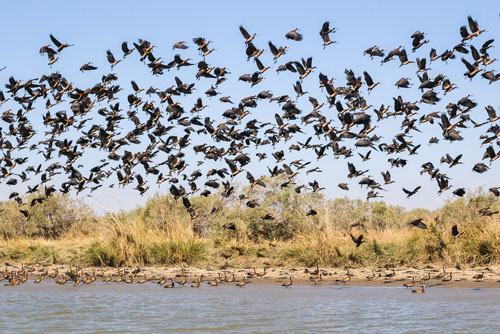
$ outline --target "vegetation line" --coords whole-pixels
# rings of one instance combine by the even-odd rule
[[[328,199],[317,193],[300,193],[281,187],[279,177],[266,180],[267,187],[242,187],[238,193],[246,194],[258,200],[260,206],[250,209],[237,197],[226,198],[218,194],[190,198],[199,215],[197,219],[192,220],[180,200],[176,201],[171,195],[154,196],[143,206],[127,212],[99,216],[88,207],[64,195],[54,195],[43,203],[33,207],[31,219],[27,222],[12,201],[0,203],[3,218],[0,222],[0,260],[7,262],[22,262],[50,264],[70,264],[84,266],[159,266],[188,265],[244,268],[258,266],[334,266],[417,265],[441,263],[456,266],[470,266],[500,263],[500,224],[498,216],[499,204],[495,197],[479,189],[434,211],[420,209],[408,210],[381,202],[368,202],[346,199]],[[418,228],[408,223],[421,219],[427,228]]]

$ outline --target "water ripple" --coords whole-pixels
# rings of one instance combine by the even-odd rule
[[[167,291],[154,284],[145,284],[141,286],[98,284],[77,288],[61,286],[49,282],[38,285],[28,283],[20,287],[0,287],[0,322],[3,333],[72,333],[127,333],[174,332],[199,333],[209,332],[220,333],[291,333],[331,332],[380,333],[464,332],[471,333],[497,332],[500,326],[499,305],[500,289],[464,289],[440,288],[428,289],[427,294],[415,295],[405,288],[383,287],[315,287],[299,286],[288,289],[276,286],[248,286],[242,289],[227,285],[216,288],[204,286],[198,289],[178,288]]]

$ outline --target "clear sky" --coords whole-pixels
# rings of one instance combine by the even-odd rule
[[[393,105],[392,98],[401,95],[405,101],[418,101],[421,94],[415,87],[419,85],[415,63],[401,68],[397,59],[382,66],[378,57],[371,61],[362,51],[375,44],[388,51],[400,45],[405,46],[410,59],[428,57],[431,47],[440,53],[460,42],[459,27],[467,24],[467,16],[471,15],[486,32],[471,42],[478,50],[484,41],[500,36],[500,2],[483,0],[480,5],[472,6],[470,1],[424,1],[414,2],[392,1],[320,1],[314,2],[286,1],[187,1],[86,1],[16,2],[10,1],[2,4],[2,51],[0,67],[7,66],[0,74],[1,89],[11,75],[23,81],[56,71],[60,72],[80,88],[90,87],[111,70],[106,60],[106,50],[110,48],[117,58],[122,56],[120,46],[123,41],[136,42],[140,37],[157,46],[153,53],[169,62],[177,52],[184,58],[191,57],[195,63],[201,60],[192,39],[200,36],[212,40],[216,50],[205,59],[211,65],[230,69],[229,81],[219,87],[220,95],[210,100],[202,93],[214,83],[208,79],[195,80],[196,67],[173,70],[155,78],[135,53],[114,68],[125,91],[121,96],[123,110],[127,108],[126,96],[131,92],[130,80],[135,80],[143,89],[152,86],[164,89],[174,84],[174,77],[178,76],[185,82],[196,83],[194,95],[176,98],[188,112],[200,95],[208,106],[200,114],[201,118],[209,116],[219,122],[223,121],[221,114],[231,106],[218,101],[219,96],[231,96],[233,101],[270,89],[276,96],[286,94],[295,99],[293,86],[299,75],[289,72],[275,73],[275,67],[288,61],[312,56],[316,69],[302,83],[305,90],[322,102],[326,102],[325,95],[319,88],[318,73],[337,78],[334,86],[345,85],[344,69],[351,69],[360,77],[365,69],[380,84],[368,95],[365,84],[361,90],[368,103],[378,108],[380,104]],[[398,156],[409,160],[405,169],[390,167],[387,158],[395,157],[373,151],[371,161],[362,162],[356,152],[367,153],[367,149],[357,150],[350,160],[360,169],[369,169],[368,174],[383,183],[380,172],[390,170],[396,183],[385,187],[388,191],[381,193],[388,203],[412,208],[416,207],[435,208],[453,197],[450,191],[438,196],[436,182],[419,173],[421,163],[431,161],[448,175],[454,188],[474,189],[479,186],[500,186],[499,162],[494,162],[488,172],[481,175],[472,172],[472,166],[481,160],[486,146],[480,147],[479,136],[485,132],[487,127],[463,130],[464,142],[450,143],[443,140],[439,126],[427,124],[416,125],[423,133],[413,135],[411,141],[423,144],[417,155],[408,157],[406,152]],[[460,87],[446,96],[438,89],[442,101],[434,106],[422,104],[418,116],[434,111],[444,112],[446,104],[469,94],[479,105],[469,113],[476,123],[486,120],[485,106],[492,105],[500,114],[499,83],[490,84],[478,75],[471,82],[462,75],[467,70],[460,60],[461,55],[470,61],[472,56],[457,53],[457,58],[446,63],[439,61],[430,64],[429,76],[433,77],[442,72]],[[289,152],[287,148],[292,142],[305,140],[312,132],[312,128],[298,123],[307,132],[275,148],[284,149],[288,161],[300,158],[313,162],[310,167],[319,166],[323,173],[300,174],[297,180],[305,183],[316,179],[325,189],[322,193],[331,198],[343,196],[366,199],[367,190],[358,188],[357,180],[347,180],[347,161],[329,156],[317,161],[314,152]],[[89,195],[88,191],[77,195],[101,211],[129,209],[141,204],[156,192],[168,193],[167,182],[158,188],[151,179],[151,190],[142,198],[132,186],[124,189],[103,187]],[[255,46],[267,50],[260,58],[264,65],[274,67],[264,73],[265,80],[253,87],[236,79],[242,74],[255,72],[256,67],[253,61],[246,61],[244,40],[238,28],[241,24],[252,34],[256,32]],[[58,61],[50,68],[46,57],[37,53],[40,47],[50,43],[49,33],[54,34],[60,41],[75,44],[62,52]],[[283,112],[277,104],[262,101],[243,122],[253,119],[274,122],[274,114]],[[388,142],[400,131],[401,118],[385,120],[374,133],[384,138],[380,142]],[[339,42],[324,49],[318,33],[323,22],[328,20],[338,31],[331,38]],[[274,166],[271,147],[267,147],[268,159],[247,167],[256,176],[268,174],[266,166]],[[430,41],[415,53],[411,52],[411,34],[417,30],[425,32]],[[439,158],[447,153],[453,156],[463,152],[463,165],[451,169],[445,165],[439,166]],[[277,46],[289,46],[288,53],[274,64],[267,43],[270,39]],[[28,114],[35,127],[42,132],[43,104]],[[299,28],[305,39],[301,42],[289,41],[283,36],[293,28]],[[88,168],[106,155],[86,154],[79,162]],[[313,110],[305,95],[296,102],[303,116]],[[398,89],[393,85],[400,77],[411,77],[412,89]],[[189,163],[188,174],[197,168],[196,161],[202,159],[201,155],[188,154],[185,159]],[[0,185],[3,200],[13,191],[24,191],[21,186]],[[79,67],[90,60],[98,67],[97,71],[81,73]],[[408,201],[401,188],[414,189],[418,184],[423,188]],[[339,123],[335,111],[324,106],[321,113]],[[186,50],[171,50],[176,41],[186,41],[190,48]],[[432,135],[442,139],[438,145],[428,147],[427,142]],[[336,186],[341,182],[349,182],[351,190],[345,193]],[[489,50],[492,59],[499,56],[497,47]],[[37,163],[41,155],[31,154],[29,162]],[[243,172],[235,181],[247,184]],[[6,104],[0,107],[2,111],[18,106]],[[490,70],[499,69],[497,62],[489,66]],[[315,138],[313,142],[325,144],[324,139]],[[203,142],[211,138],[203,137],[192,142]],[[353,148],[353,141],[346,141],[345,145]],[[368,113],[376,120],[372,107]],[[64,109],[60,104],[53,112]],[[223,161],[216,166],[227,167]]]

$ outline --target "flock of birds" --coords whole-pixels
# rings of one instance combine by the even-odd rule
[[[64,267],[56,268],[49,272],[46,267],[38,268],[32,265],[23,265],[19,268],[14,266],[10,267],[6,266],[3,272],[0,272],[0,281],[7,281],[3,286],[16,286],[27,282],[31,279],[33,283],[37,284],[46,281],[54,282],[60,285],[70,283],[74,286],[91,284],[95,282],[133,284],[155,283],[166,288],[171,288],[188,285],[192,288],[199,288],[203,282],[210,286],[215,287],[224,283],[233,284],[237,287],[244,287],[255,279],[267,279],[268,272],[265,267],[262,271],[252,270],[226,271],[195,275],[182,268],[169,275],[148,274],[140,268],[133,269],[129,268],[117,268],[111,271],[102,269],[85,270],[81,268],[69,266],[65,271]],[[420,285],[422,287],[411,291],[415,293],[424,293],[426,285],[436,286],[453,281],[453,272],[447,271],[443,265],[442,271],[435,270],[427,271],[423,276],[418,278],[414,275],[408,276],[411,271],[404,273],[398,273],[394,270],[378,270],[372,269],[370,274],[357,277],[349,270],[344,274],[317,267],[312,270],[306,268],[301,276],[301,280],[306,280],[315,285],[321,285],[325,283],[347,285],[353,278],[359,281],[391,283],[406,281],[402,286],[410,288]],[[292,287],[294,280],[289,272],[281,272],[278,282],[285,288]],[[472,280],[476,282],[484,281],[486,277],[484,271],[473,276]]]
[[[428,58],[422,57],[410,61],[406,49],[400,46],[388,52],[374,45],[363,52],[372,59],[379,58],[382,65],[399,59],[400,68],[416,62],[421,98],[418,102],[405,101],[401,95],[393,98],[392,108],[386,105],[375,108],[366,101],[362,87],[366,86],[366,93],[373,93],[379,84],[364,70],[362,78],[349,69],[345,69],[346,81],[343,85],[319,71],[319,83],[325,97],[319,100],[309,94],[311,109],[307,111],[297,108],[297,100],[309,93],[301,86],[316,69],[312,57],[285,62],[277,66],[276,72],[295,72],[297,79],[293,86],[295,97],[287,95],[275,96],[268,89],[235,101],[221,93],[230,73],[228,68],[209,65],[207,57],[215,51],[210,40],[200,37],[192,39],[200,55],[199,62],[179,54],[192,46],[182,40],[172,46],[179,52],[169,61],[155,55],[155,45],[142,39],[135,43],[122,42],[120,58],[110,50],[105,51],[112,71],[119,69],[121,63],[136,55],[156,75],[162,75],[174,68],[197,66],[196,79],[209,80],[213,85],[203,93],[208,99],[217,98],[230,107],[219,115],[203,113],[207,106],[200,95],[192,108],[180,105],[179,97],[194,94],[196,84],[174,76],[175,84],[167,88],[142,87],[133,80],[125,104],[119,101],[119,92],[125,89],[116,84],[117,73],[108,73],[91,87],[78,87],[60,73],[56,72],[23,81],[10,76],[5,93],[0,90],[0,106],[11,104],[11,108],[1,111],[0,146],[0,181],[11,187],[28,187],[24,195],[13,190],[8,197],[18,203],[20,213],[29,221],[32,207],[45,201],[55,192],[63,193],[88,191],[92,192],[106,184],[110,187],[132,185],[142,195],[149,190],[154,179],[158,185],[168,181],[170,192],[176,200],[181,199],[191,218],[196,219],[198,214],[189,197],[193,195],[209,196],[215,190],[225,197],[234,196],[250,209],[260,205],[245,193],[237,194],[232,179],[243,172],[251,187],[266,187],[265,179],[252,175],[248,168],[252,162],[270,159],[275,162],[268,170],[271,177],[284,175],[286,179],[280,187],[293,187],[297,193],[304,191],[320,192],[323,188],[315,180],[306,184],[298,184],[296,176],[303,170],[308,174],[322,171],[303,159],[287,161],[287,151],[274,149],[278,144],[289,143],[289,152],[312,151],[318,160],[328,156],[349,159],[356,153],[365,161],[371,159],[372,153],[389,155],[388,163],[391,168],[404,167],[408,162],[401,154],[416,155],[422,144],[410,141],[412,133],[421,132],[416,125],[427,123],[439,125],[442,136],[429,138],[429,146],[442,140],[457,142],[463,141],[461,129],[469,127],[483,127],[482,144],[486,145],[483,160],[472,166],[472,172],[485,173],[499,156],[500,128],[495,107],[488,105],[483,119],[476,123],[469,114],[479,105],[468,95],[447,104],[445,113],[436,111],[424,114],[418,111],[425,105],[434,105],[458,86],[442,73],[430,78],[428,65],[436,61],[449,62],[460,56],[466,70],[464,76],[472,80],[487,80],[490,84],[500,80],[500,75],[488,67],[497,60],[490,58],[489,51],[495,41],[491,38],[477,47],[471,43],[485,32],[470,15],[467,24],[460,28],[461,42],[440,52],[431,47]],[[253,61],[256,66],[255,72],[241,75],[238,79],[252,86],[260,85],[268,68],[261,60],[265,50],[257,46],[257,35],[240,26],[247,61]],[[394,182],[389,171],[382,171],[380,182],[349,160],[346,178],[359,180],[357,184],[368,189],[367,200],[382,197],[378,191]],[[465,188],[451,186],[449,177],[439,168],[438,162],[425,162],[420,172],[436,182],[439,194],[449,190],[456,196],[464,196]],[[54,66],[72,44],[62,42],[50,34],[51,44],[41,46],[40,53],[47,56],[49,65]],[[385,142],[373,131],[388,118],[401,120],[401,131]],[[275,122],[264,122],[252,117],[251,110],[262,105],[266,100],[282,110],[274,115]],[[326,21],[319,32],[324,48],[336,43],[331,39],[336,30]],[[412,52],[419,52],[429,41],[423,32],[417,31],[411,35]],[[280,61],[290,48],[268,41],[274,63]],[[96,151],[107,154],[96,166],[89,166],[83,153]],[[438,161],[452,168],[462,163],[462,154],[455,156],[447,154]],[[301,43],[303,36],[298,28],[286,33],[285,38],[291,43]],[[195,164],[187,158],[191,154],[203,156],[190,174],[186,168]],[[411,88],[410,78],[401,78],[396,84],[397,88]],[[81,72],[95,71],[98,67],[90,61],[79,68]],[[401,188],[408,199],[421,190],[419,186],[413,189]],[[45,129],[36,129],[34,120],[41,112]],[[292,141],[296,134],[311,134],[304,142]],[[201,166],[207,162],[221,163],[217,167],[204,170]],[[275,215],[271,211],[262,216],[262,220],[275,220]],[[420,228],[427,228],[421,219],[409,223]],[[487,216],[498,212],[484,207],[480,213]],[[358,247],[363,241],[363,236],[351,236]],[[493,187],[489,190],[498,198],[500,187]],[[337,184],[340,189],[349,191],[349,183]],[[265,147],[273,150],[270,157],[260,149]],[[69,110],[59,107],[63,101],[69,102]],[[216,125],[215,118],[222,116],[224,121]],[[316,211],[312,209],[304,214],[315,215]],[[25,203],[30,193],[36,197]],[[454,226],[454,236],[461,235]],[[474,117],[483,118],[478,110]],[[230,223],[226,228],[235,229]]]

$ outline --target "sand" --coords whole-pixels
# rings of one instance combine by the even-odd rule
[[[326,286],[337,285],[360,286],[387,286],[398,287],[409,283],[417,287],[423,285],[430,287],[479,288],[500,288],[500,266],[494,266],[475,268],[448,268],[437,265],[418,268],[319,268],[321,279],[315,272],[318,268],[267,268],[264,276],[258,276],[254,273],[264,274],[264,268],[247,268],[241,269],[229,268],[224,270],[219,269],[188,267],[184,268],[176,267],[147,267],[119,268],[125,278],[133,277],[135,284],[146,277],[147,282],[157,282],[162,278],[171,279],[178,282],[186,278],[189,284],[203,275],[202,284],[206,284],[216,278],[225,276],[230,279],[234,273],[236,283],[242,281],[245,276],[247,283],[259,285],[281,285],[292,277],[293,285],[303,285]],[[10,273],[22,271],[24,267],[28,275],[28,282],[37,278],[47,270],[49,275],[54,273],[57,269],[59,275],[55,278],[43,276],[43,281],[55,281],[62,277],[63,273],[69,271],[71,267],[60,265],[44,266],[36,264],[8,264],[0,271],[0,279],[7,268]],[[117,268],[90,268],[77,268],[91,276],[95,273],[97,281],[101,281],[105,278],[111,276],[114,282],[119,277]],[[482,278],[473,278],[480,274],[484,274]]]

